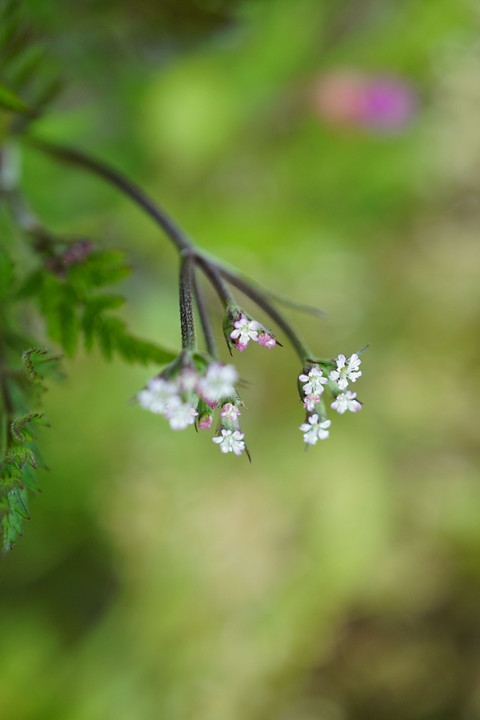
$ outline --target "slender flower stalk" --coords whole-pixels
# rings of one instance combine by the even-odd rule
[[[218,357],[218,352],[212,327],[203,296],[200,289],[198,281],[197,274],[194,269],[192,281],[192,287],[203,333],[207,352],[212,358],[217,359]]]
[[[192,290],[193,280],[193,258],[190,252],[183,253],[180,271],[180,290],[179,294],[180,308],[180,315],[182,339],[182,348],[185,350],[195,350],[196,344],[195,327],[193,309],[193,294]]]
[[[236,304],[233,295],[223,281],[221,274],[213,262],[209,261],[200,254],[196,252],[195,259],[197,264],[201,269],[210,281],[217,293],[225,308]]]

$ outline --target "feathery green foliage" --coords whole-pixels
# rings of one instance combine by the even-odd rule
[[[43,318],[47,340],[58,345],[67,356],[72,357],[78,349],[80,339],[88,352],[97,346],[107,360],[117,356],[130,363],[161,364],[172,361],[175,354],[155,344],[132,335],[123,320],[113,313],[126,302],[122,296],[108,293],[108,286],[117,284],[129,275],[130,267],[125,263],[123,252],[94,250],[90,242],[83,240],[66,241],[57,239],[42,230],[41,237],[28,238],[25,249],[33,255],[35,267],[20,281],[5,241],[0,249],[0,415],[2,426],[2,439],[0,447],[0,531],[2,535],[4,552],[9,551],[22,532],[22,521],[28,517],[28,493],[38,491],[35,472],[42,463],[37,443],[37,426],[44,424],[43,414],[38,410],[46,382],[61,377],[60,358],[36,347],[27,349],[32,343],[31,337],[21,329],[33,306]],[[10,196],[4,193],[7,204]]]
[[[8,417],[6,411],[2,416],[2,451],[0,455],[0,530],[4,553],[9,551],[23,531],[22,523],[24,519],[29,519],[28,506],[28,494],[40,491],[34,474],[40,465],[44,465],[37,443],[37,432],[39,427],[46,424],[43,413],[37,411],[20,416]],[[1,381],[3,405],[9,413],[14,413],[16,408],[39,404],[40,397],[45,389],[44,378],[57,373],[59,358],[49,357],[46,351],[34,348],[25,352],[23,358],[23,368],[12,372],[2,367]]]
[[[44,51],[30,28],[23,3],[16,0],[0,0],[0,529],[4,552],[10,550],[22,532],[23,521],[28,518],[28,494],[38,492],[36,470],[43,464],[37,442],[38,427],[46,424],[40,409],[45,382],[60,377],[60,357],[51,355],[39,346],[54,344],[68,357],[73,357],[81,342],[88,352],[97,346],[108,361],[117,356],[129,363],[167,363],[175,357],[169,350],[131,334],[124,321],[114,313],[126,302],[121,295],[110,293],[109,286],[117,284],[129,275],[130,269],[119,251],[94,249],[89,240],[57,238],[30,211],[19,184],[15,139],[27,131],[32,120],[38,116],[55,95],[59,85],[57,75],[50,72]],[[46,331],[39,338],[33,338],[30,332],[32,311],[42,317]]]

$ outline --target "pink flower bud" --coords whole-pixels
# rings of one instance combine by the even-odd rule
[[[275,347],[276,343],[276,342],[275,338],[271,336],[264,332],[259,335],[259,340],[258,338],[259,345],[266,347],[268,349]]]
[[[210,429],[212,422],[212,416],[207,414],[206,414],[201,417],[201,418],[198,424],[198,428],[201,429],[206,429],[206,430]]]

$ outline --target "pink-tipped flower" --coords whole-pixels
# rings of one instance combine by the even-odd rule
[[[236,349],[240,352],[242,352],[247,348],[248,344],[246,343],[236,342],[235,345]]]
[[[214,443],[218,444],[222,453],[234,452],[238,457],[245,449],[245,444],[243,440],[244,434],[239,432],[238,430],[233,431],[231,430],[221,429],[221,435],[211,439]]]
[[[320,420],[318,414],[314,414],[309,417],[307,422],[302,424],[299,428],[304,434],[304,442],[311,445],[316,444],[318,440],[323,440],[329,437],[329,428],[331,424],[331,420]]]
[[[259,345],[266,347],[268,349],[275,347],[276,343],[276,339],[265,332],[263,332],[259,335],[258,339]]]
[[[167,405],[165,412],[165,417],[169,420],[170,426],[173,430],[182,430],[194,423],[195,418],[198,414],[194,407],[188,403],[183,403],[179,397],[174,397]]]
[[[305,397],[305,399],[303,405],[309,412],[312,412],[315,408],[316,404],[320,403],[321,402],[321,398],[319,395],[315,394],[310,394]]]
[[[234,328],[230,333],[230,338],[235,341],[236,347],[242,351],[248,344],[250,340],[258,341],[258,334],[259,322],[249,319],[246,315],[241,314],[238,320],[234,321]]]
[[[237,418],[241,413],[239,409],[235,405],[231,403],[226,403],[222,408],[220,412],[221,418],[231,420],[232,422],[236,422]]]
[[[350,391],[345,392],[340,394],[336,397],[335,401],[331,403],[331,407],[339,413],[342,414],[348,411],[352,412],[356,412],[362,409],[362,406],[360,402],[356,400],[357,394]]]

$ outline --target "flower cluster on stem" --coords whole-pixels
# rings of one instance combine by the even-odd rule
[[[268,349],[272,349],[277,344],[277,340],[271,332],[260,323],[252,318],[243,311],[235,307],[233,308],[228,308],[225,320],[225,336],[229,347],[233,347],[241,352],[245,350],[250,342],[258,342],[259,345]]]
[[[236,368],[232,365],[226,365],[196,353],[182,353],[179,358],[158,375],[150,379],[145,387],[137,395],[138,402],[145,409],[165,417],[173,430],[182,430],[195,423],[198,429],[211,429],[216,407],[220,409],[220,435],[213,438],[214,443],[218,443],[222,452],[234,452],[237,456],[246,449],[243,435],[240,431],[238,417],[241,413],[238,407],[239,401],[235,386],[238,376]]]
[[[251,341],[270,349],[280,344],[272,332],[238,307],[230,289],[230,285],[246,296],[280,328],[298,355],[304,368],[299,378],[301,399],[308,416],[301,427],[306,444],[313,444],[328,437],[330,423],[325,416],[324,390],[332,397],[331,408],[341,414],[361,410],[361,404],[348,386],[361,376],[359,354],[353,354],[349,359],[340,354],[335,360],[316,361],[294,327],[271,301],[271,294],[262,290],[198,249],[182,229],[142,190],[115,169],[76,149],[25,136],[26,142],[55,159],[94,173],[126,195],[160,226],[181,255],[180,290],[180,311],[182,338],[182,360],[150,380],[137,397],[141,406],[166,417],[173,429],[182,429],[197,422],[198,429],[211,428],[214,407],[221,405],[221,425],[214,442],[225,452],[240,454],[246,449],[238,424],[237,413],[227,406],[232,405],[238,410],[238,396],[233,385],[238,376],[235,367],[221,363],[217,358],[215,342],[208,312],[196,278],[197,271],[201,272],[216,292],[225,310],[224,333],[228,348],[244,351]],[[196,303],[209,360],[199,362],[195,329],[194,302]],[[318,310],[285,301],[292,306],[318,315]],[[197,358],[190,366],[184,363],[187,352],[190,359]]]
[[[304,442],[308,445],[314,445],[319,440],[328,439],[331,421],[326,418],[325,405],[323,394],[326,389],[331,398],[330,407],[341,415],[348,411],[356,412],[362,408],[361,403],[355,399],[357,394],[347,389],[349,382],[355,382],[363,374],[359,369],[361,362],[358,354],[354,354],[348,359],[341,353],[335,360],[312,362],[298,378],[299,382],[300,397],[307,412],[306,420],[299,428],[304,436]]]

